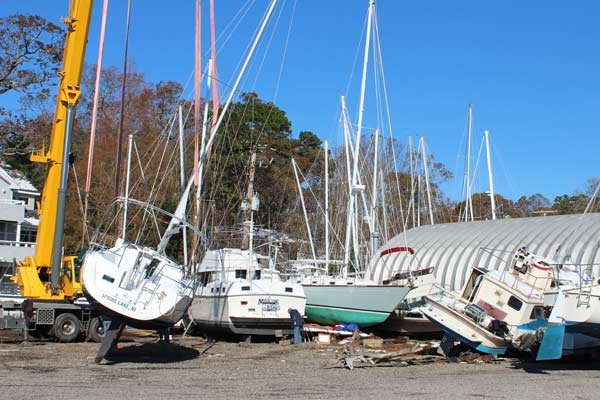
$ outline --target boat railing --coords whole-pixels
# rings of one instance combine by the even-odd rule
[[[429,289],[427,296],[438,302],[442,302],[447,303],[449,299],[454,304],[458,299],[458,294],[449,290],[445,288],[439,284],[433,284]]]
[[[507,270],[503,270],[500,275],[500,281],[511,288],[527,297],[534,298],[543,298],[543,293],[547,288],[547,286],[556,278],[546,277],[539,277],[530,273],[530,268],[524,273],[516,271],[518,273],[514,275],[512,266]],[[544,281],[548,281],[544,285],[540,284]],[[553,268],[553,277],[555,272]]]

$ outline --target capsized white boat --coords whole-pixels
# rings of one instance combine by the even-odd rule
[[[426,303],[422,308],[422,312],[449,337],[482,352],[492,354],[504,354],[509,347],[525,350],[530,350],[538,347],[537,359],[561,358],[564,329],[562,325],[549,324],[547,310],[553,306],[547,304],[546,290],[556,287],[569,287],[580,278],[574,271],[560,270],[561,266],[553,261],[538,257],[522,249],[516,252],[508,269],[504,271],[489,271],[483,268],[473,268],[465,286],[459,295],[443,290],[435,294],[423,297]]]
[[[145,329],[159,329],[168,327],[180,320],[191,303],[194,289],[194,280],[187,272],[185,267],[167,256],[166,251],[170,238],[184,227],[194,230],[183,220],[192,179],[186,189],[174,214],[165,211],[141,201],[117,198],[107,209],[99,225],[102,229],[97,230],[91,242],[91,247],[86,253],[82,263],[81,276],[84,291],[89,301],[104,314],[127,325]],[[118,209],[124,214],[124,227],[127,223],[125,209],[134,206],[140,207],[141,212],[131,212],[144,223],[137,227],[139,231],[160,226],[160,222],[168,218],[169,223],[155,248],[144,244],[148,237],[144,235],[138,235],[141,241],[136,242],[124,240],[125,234],[115,240],[112,235],[114,226],[114,215],[119,215]],[[120,208],[124,203],[128,206]]]
[[[281,336],[294,333],[288,309],[293,307],[303,316],[305,311],[306,299],[302,286],[295,282],[282,280],[273,260],[268,256],[262,255],[252,250],[244,250],[237,248],[224,248],[207,251],[198,269],[198,279],[199,283],[194,300],[189,310],[188,315],[196,327],[205,332],[221,332],[245,335]]]

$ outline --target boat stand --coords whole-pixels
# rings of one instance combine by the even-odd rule
[[[459,344],[455,340],[455,339],[445,334],[440,342],[438,349],[438,354],[442,355],[448,358],[450,357],[454,357],[458,356],[459,350]]]
[[[102,342],[94,361],[96,364],[100,364],[108,352],[115,347],[118,340],[125,326],[121,320],[121,319],[103,316],[103,320],[104,330],[105,334]]]

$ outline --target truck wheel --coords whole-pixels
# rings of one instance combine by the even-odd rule
[[[91,341],[99,343],[103,340],[105,334],[104,331],[104,327],[102,321],[97,316],[90,321],[87,333],[87,338]]]
[[[80,322],[76,316],[70,313],[65,313],[59,315],[56,319],[54,325],[54,335],[62,342],[71,342],[77,339],[81,332],[81,326]]]

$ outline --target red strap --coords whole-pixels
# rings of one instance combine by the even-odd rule
[[[380,257],[393,253],[398,252],[408,251],[412,256],[414,253],[414,249],[410,247],[405,246],[402,246],[398,247],[393,247],[389,249],[385,250],[384,250],[380,253]]]

